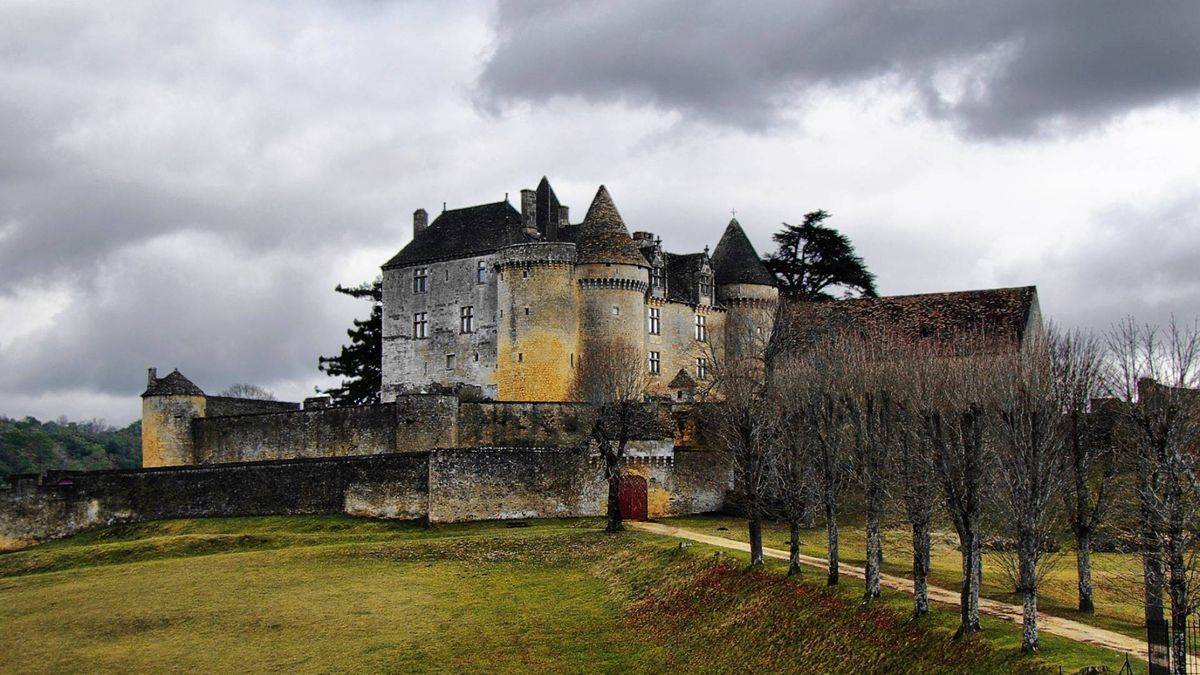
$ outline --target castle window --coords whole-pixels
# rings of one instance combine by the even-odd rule
[[[706,379],[707,373],[707,359],[699,356],[696,360],[696,367],[697,379],[701,380]]]
[[[523,361],[523,353],[518,353],[517,355],[517,359],[518,363],[522,363]]]
[[[460,310],[460,333],[474,333],[473,318],[473,306],[463,306]]]
[[[475,352],[473,356],[473,360],[476,362],[479,362],[479,356],[478,352]]]
[[[620,308],[617,306],[612,306],[612,314],[617,317],[620,313]]]
[[[446,281],[449,281],[449,270],[448,267],[445,271],[445,275],[444,277]]]
[[[698,341],[707,341],[706,317],[705,315],[697,314],[695,316],[695,339]]]
[[[569,361],[571,369],[572,368],[574,368],[575,364],[574,354],[572,352],[569,357]]]
[[[522,277],[524,278],[528,278],[529,276],[529,270],[527,269],[523,269],[522,272]]]
[[[660,374],[660,352],[656,351],[649,351],[649,371],[651,375],[656,375]]]
[[[531,315],[530,314],[530,309],[529,307],[525,307],[524,310],[524,314],[527,316]]]
[[[428,268],[415,268],[413,275],[413,293],[427,293]]]
[[[446,370],[454,370],[456,365],[456,354],[446,354]]]
[[[479,261],[477,267],[477,283],[482,284],[486,282],[486,265],[484,261]]]
[[[413,314],[413,339],[423,339],[428,337],[428,327],[427,312],[419,312]]]
[[[648,309],[648,332],[652,335],[660,335],[660,309],[652,307]]]

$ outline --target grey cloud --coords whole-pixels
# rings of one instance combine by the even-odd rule
[[[1200,230],[1200,190],[1193,190],[1158,203],[1114,206],[1095,214],[1085,239],[1073,241],[1001,271],[1002,279],[1009,281],[1036,279],[1040,284],[1043,313],[1067,326],[1080,326],[1103,332],[1121,318],[1132,316],[1140,322],[1164,326],[1172,315],[1189,322],[1200,317]]]
[[[736,3],[689,0],[652,2],[628,1],[599,3],[503,2],[496,16],[497,41],[479,80],[481,105],[494,110],[518,101],[540,102],[563,96],[595,101],[625,100],[675,110],[688,117],[753,130],[769,129],[813,90],[853,86],[879,78],[889,78],[912,92],[928,115],[949,121],[974,137],[1019,137],[1078,128],[1148,105],[1194,97],[1200,89],[1200,3],[1123,3],[1014,1],[889,3],[860,1]]]

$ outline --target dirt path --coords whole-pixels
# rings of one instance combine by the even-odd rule
[[[1147,659],[1146,645],[1144,641],[1068,619],[1043,614],[1039,614],[1039,630],[1084,643]],[[658,523],[626,521],[626,526],[650,533],[686,539],[706,544],[746,552],[750,551],[748,543]],[[1020,624],[1022,620],[1022,607],[984,598],[980,598],[980,613],[1001,618]],[[956,605],[959,601],[959,591],[929,585],[928,592],[931,601]],[[905,578],[881,573],[881,585],[909,593],[913,591],[912,581]],[[864,577],[864,569],[842,563],[839,568],[843,574],[860,579]],[[801,563],[822,569],[827,566],[824,558],[800,555]],[[787,560],[788,553],[782,550],[764,547],[764,556]]]

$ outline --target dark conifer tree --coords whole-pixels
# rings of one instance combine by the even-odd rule
[[[324,390],[336,405],[359,405],[379,402],[381,385],[382,335],[382,282],[378,278],[372,283],[352,287],[336,286],[336,291],[352,297],[372,301],[372,311],[367,320],[354,319],[352,328],[347,331],[350,341],[349,345],[343,345],[339,355],[332,357],[319,357],[319,369],[332,377],[342,377],[341,386]]]
[[[861,297],[877,297],[875,277],[866,267],[864,261],[855,253],[853,245],[847,237],[824,223],[830,216],[827,212],[820,210],[805,214],[803,223],[799,225],[783,224],[783,228],[772,237],[779,248],[764,261],[778,281],[781,293],[790,300],[830,300],[836,297],[830,292],[838,287],[848,293],[856,293]]]

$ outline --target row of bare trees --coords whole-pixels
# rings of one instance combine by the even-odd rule
[[[865,601],[878,597],[885,519],[903,517],[911,529],[915,613],[927,613],[932,531],[936,523],[949,523],[957,536],[962,562],[959,635],[979,631],[979,601],[985,534],[992,543],[1024,604],[1024,650],[1038,649],[1037,594],[1060,536],[1070,533],[1076,554],[1080,611],[1094,612],[1090,553],[1100,528],[1135,532],[1143,560],[1147,621],[1162,620],[1165,595],[1171,603],[1173,652],[1182,655],[1185,619],[1200,599],[1197,576],[1200,528],[1200,457],[1197,446],[1200,399],[1195,391],[1200,363],[1200,330],[1175,324],[1162,331],[1129,320],[1099,338],[1081,332],[1033,331],[1020,343],[982,334],[939,340],[903,340],[890,335],[843,331],[786,335],[780,329],[759,356],[715,359],[707,425],[732,462],[735,492],[747,516],[753,564],[762,562],[762,521],[769,518],[788,522],[791,534],[791,574],[800,572],[800,529],[816,514],[823,514],[828,538],[828,584],[839,583],[838,518],[847,487],[855,487],[866,523]]]

